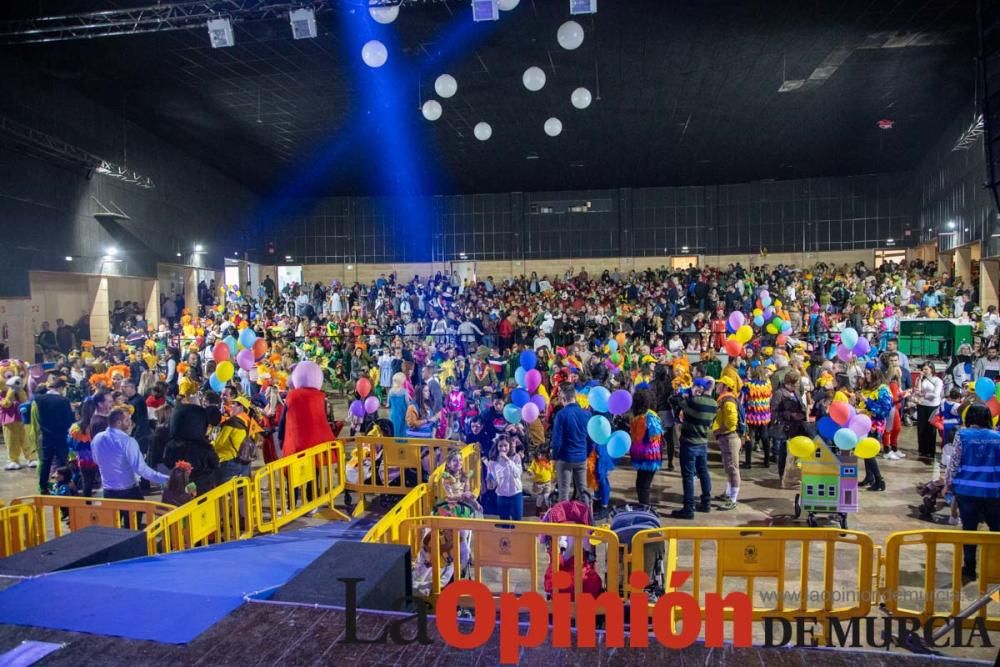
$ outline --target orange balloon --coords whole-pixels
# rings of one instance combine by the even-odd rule
[[[726,340],[725,344],[725,348],[728,354],[733,357],[740,357],[743,351],[743,346],[738,340],[730,338]]]
[[[257,338],[252,347],[253,352],[255,360],[258,361],[262,360],[265,356],[267,352],[267,345],[266,341],[262,338]]]
[[[995,396],[985,403],[990,410],[994,418],[1000,415],[1000,401],[997,400]]]
[[[621,332],[616,335],[615,338],[619,345],[620,346],[624,345],[626,341],[626,337],[625,333]]]

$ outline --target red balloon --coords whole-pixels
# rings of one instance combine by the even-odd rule
[[[788,337],[783,334],[777,336],[776,340],[776,344],[780,346],[784,346],[787,342],[787,338]]]
[[[743,350],[743,346],[738,340],[730,338],[726,340],[725,344],[725,348],[727,352],[730,356],[737,357],[741,356]]]
[[[839,426],[846,427],[850,418],[850,405],[846,402],[840,401],[832,402],[829,408],[829,415]]]
[[[995,396],[985,403],[990,410],[994,419],[1000,412],[1000,401],[997,400]]]
[[[230,350],[227,344],[220,341],[215,344],[212,352],[214,360],[218,363],[225,361],[230,360],[231,356]]]
[[[253,352],[255,360],[259,362],[263,359],[267,352],[267,345],[266,341],[262,338],[257,338],[252,347]]]
[[[368,378],[363,377],[358,379],[356,383],[355,389],[359,396],[363,399],[367,397],[371,391],[372,388],[371,383]]]

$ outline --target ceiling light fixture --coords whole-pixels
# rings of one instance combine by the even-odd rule
[[[194,247],[194,251],[195,253],[199,253],[203,252],[203,246],[200,244],[196,244]]]
[[[110,256],[114,256],[117,255],[118,251],[117,247],[113,246],[109,246],[106,250],[106,254]]]
[[[72,256],[65,256],[65,261],[70,262],[74,259],[73,258]]]
[[[593,14],[597,13],[597,0],[570,0],[569,4],[571,15],[588,14]]]
[[[499,20],[499,9],[497,0],[472,0],[472,9],[474,22],[495,21]]]
[[[207,20],[207,27],[212,48],[219,48],[232,47],[235,43],[231,19],[226,18]]]
[[[292,30],[293,38],[295,40],[316,38],[317,34],[315,14],[313,8],[303,8],[289,11],[289,19]]]
[[[176,255],[178,257],[182,257],[182,253],[181,252],[177,252]]]

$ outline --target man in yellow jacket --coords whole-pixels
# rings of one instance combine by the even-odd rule
[[[250,401],[244,396],[237,396],[230,407],[230,415],[222,424],[220,430],[213,443],[214,448],[218,456],[220,464],[220,484],[238,476],[250,477],[250,460],[244,461],[240,459],[239,455],[244,442],[250,436],[250,418],[247,413],[250,407]]]
[[[718,409],[712,426],[722,457],[723,464],[728,480],[726,493],[716,497],[721,503],[720,510],[730,510],[735,508],[740,486],[740,475],[739,468],[741,441],[739,433],[738,384],[724,372],[717,385],[717,399]]]

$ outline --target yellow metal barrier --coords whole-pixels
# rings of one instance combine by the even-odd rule
[[[343,444],[336,442],[322,444],[271,463],[258,470],[253,479],[253,491],[257,529],[262,532],[277,532],[281,527],[318,508],[328,506],[337,519],[348,520],[347,516],[334,507],[335,499],[343,493],[345,485]],[[265,498],[269,501],[265,507]]]
[[[52,538],[60,537],[67,530],[72,532],[91,526],[120,527],[137,530],[172,511],[175,507],[161,502],[64,496],[34,495],[13,499],[11,507],[26,506],[32,508],[34,515],[35,544],[41,544],[49,539],[49,524],[52,528]]]
[[[342,441],[346,449],[354,447],[348,464],[346,489],[360,495],[359,502],[354,512],[356,516],[364,512],[366,494],[405,495],[418,486],[428,482],[433,471],[443,464],[449,451],[464,448],[463,442],[429,439],[356,436]]]
[[[468,476],[469,483],[471,492],[478,496],[481,490],[481,476],[482,468],[478,444],[464,446],[461,450],[462,467]],[[447,499],[442,479],[447,465],[443,463],[433,471],[428,481],[428,485],[431,489],[435,503]]]
[[[552,563],[551,552],[562,544],[566,551],[561,554],[563,559],[574,558],[572,571],[574,599],[580,599],[584,585],[585,548],[589,551],[605,582],[617,582],[619,575],[619,544],[617,536],[608,529],[582,525],[535,522],[503,522],[488,520],[445,517],[418,517],[401,520],[399,526],[397,543],[408,544],[415,558],[428,562],[430,575],[427,597],[429,602],[435,603],[444,586],[453,581],[465,579],[477,581],[487,586],[493,593],[534,591],[541,592],[546,570]],[[449,580],[442,581],[444,565],[458,564]],[[511,572],[524,572],[520,581],[511,581]],[[547,550],[542,548],[542,540],[550,546]]]
[[[429,485],[423,484],[414,489],[404,497],[394,506],[370,529],[362,541],[368,543],[379,543],[390,544],[399,542],[399,529],[402,522],[407,519],[413,519],[429,515],[434,501]]]
[[[37,545],[35,527],[35,513],[32,507],[28,505],[15,505],[7,507],[0,507],[0,557],[7,557],[15,554]]]
[[[831,529],[767,528],[650,528],[636,533],[628,557],[629,572],[644,571],[667,592],[677,590],[690,593],[699,604],[704,618],[706,592],[724,596],[732,592],[745,592],[751,600],[753,618],[814,616],[819,619],[864,617],[869,613],[875,593],[873,575],[873,543],[869,536],[860,532]],[[672,576],[678,573],[690,573],[685,584],[673,586]],[[662,565],[648,562],[650,555],[658,550],[662,556]],[[732,620],[733,610],[725,609],[725,620]],[[714,579],[714,585],[706,586],[705,579]]]
[[[970,606],[978,599],[986,596],[991,587],[1000,584],[1000,532],[945,530],[918,530],[892,533],[887,539],[884,560],[884,587],[881,594],[887,612],[895,616],[917,617],[924,623],[933,616],[958,616],[962,609]],[[963,584],[961,571],[965,561],[963,550],[964,545],[978,546],[977,563],[977,577],[973,591]],[[988,630],[1000,630],[1000,617],[997,602],[981,608],[962,622],[968,628],[979,619],[984,619]],[[910,601],[917,602],[919,606],[908,606]],[[912,557],[914,550],[919,555]]]
[[[248,478],[236,477],[204,494],[197,497],[156,520],[146,529],[148,550],[150,555],[180,551],[195,547],[251,538],[254,533],[252,486]]]

